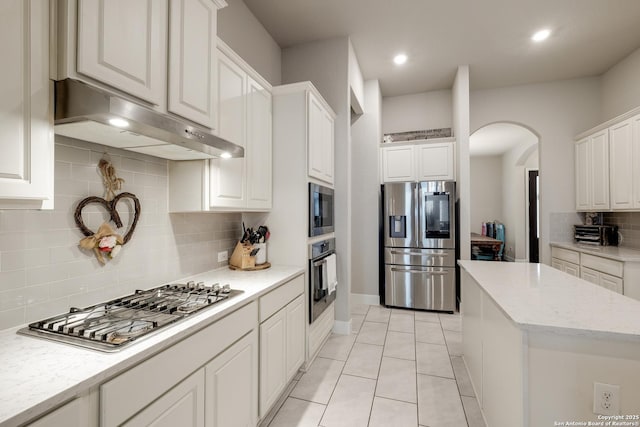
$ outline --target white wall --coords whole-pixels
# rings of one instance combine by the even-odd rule
[[[502,210],[503,199],[502,190],[502,156],[479,156],[470,158],[470,176],[471,218],[470,231],[480,234],[482,230],[481,223],[496,220],[502,221],[503,217]]]
[[[638,49],[625,58],[602,75],[602,112],[601,121],[606,121],[634,108],[640,106],[640,49]]]
[[[335,210],[336,222],[335,226],[338,279],[339,283],[335,305],[337,322],[350,322],[351,262],[351,178],[350,169],[351,165],[350,122],[349,55],[349,38],[342,37],[297,45],[282,50],[282,82],[286,84],[302,81],[311,81],[336,113],[334,133],[335,139],[335,178]]]
[[[548,264],[550,260],[549,239],[549,218],[552,213],[575,211],[574,168],[574,151],[573,139],[576,134],[600,123],[600,89],[599,78],[584,78],[555,82],[516,86],[495,89],[477,90],[471,92],[471,130],[474,131],[490,123],[505,121],[525,125],[540,137],[540,261]]]
[[[218,36],[273,86],[281,84],[281,49],[264,27],[250,11],[242,0],[227,0],[228,6],[218,11]]]
[[[456,175],[458,199],[459,221],[458,227],[459,233],[460,259],[470,259],[470,201],[470,171],[469,148],[470,126],[470,105],[469,82],[469,66],[458,66],[452,92],[453,131],[456,138]]]
[[[440,90],[415,94],[389,97],[384,97],[382,101],[382,130],[383,134],[408,131],[441,128],[449,128],[453,127],[452,111],[452,94],[451,90]]]
[[[378,295],[379,271],[378,255],[380,192],[378,172],[379,158],[379,143],[381,139],[381,94],[378,80],[369,80],[364,83],[364,113],[352,126],[352,156],[354,160],[351,165],[352,189],[352,281],[351,292],[355,294]]]
[[[502,166],[503,180],[502,184],[503,204],[502,211],[503,215],[502,220],[505,226],[505,243],[504,256],[510,261],[516,261],[523,262],[527,260],[527,235],[528,231],[526,227],[528,211],[527,210],[528,202],[526,198],[528,181],[526,167],[538,168],[537,153],[537,149],[526,158],[522,158],[524,153],[531,147],[531,143],[522,143],[507,152],[502,156]],[[537,144],[536,137],[532,134],[533,145]]]
[[[349,41],[349,52],[348,69],[350,89],[353,95],[351,98],[351,103],[356,102],[360,108],[364,106],[364,87],[363,78],[357,58],[354,48],[350,40]]]
[[[221,267],[228,263],[218,263],[216,253],[223,250],[231,251],[241,234],[240,213],[201,213],[169,214],[167,210],[168,188],[167,160],[95,144],[87,143],[56,136],[55,159],[55,209],[51,211],[0,210],[0,330],[68,311],[70,306],[85,307],[130,293],[138,289],[156,286],[197,273]],[[89,196],[101,196],[105,193],[97,164],[105,152],[109,153],[117,175],[125,180],[122,190],[137,195],[141,205],[139,221],[130,241],[123,247],[118,257],[101,266],[93,254],[79,249],[78,242],[84,237],[74,222],[74,211],[79,201]],[[107,219],[103,210],[90,204],[83,212],[84,223],[94,231]],[[129,224],[129,210],[122,202],[118,208],[124,224]]]

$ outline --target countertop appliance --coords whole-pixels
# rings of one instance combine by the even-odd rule
[[[329,306],[336,299],[336,288],[337,284],[336,267],[335,242],[335,238],[330,238],[310,245],[309,256],[309,293],[310,297],[309,316],[310,314],[309,323],[313,323]]]
[[[574,238],[577,243],[605,246],[618,246],[618,227],[611,225],[574,225]]]
[[[454,312],[456,303],[455,206],[455,181],[427,181],[416,183],[392,183],[383,185],[383,205],[384,302],[388,306]]]
[[[309,237],[317,236],[334,232],[334,190],[330,188],[314,183],[309,183]]]
[[[184,284],[176,284],[166,285],[147,290],[138,290],[133,294],[82,309],[73,308],[67,313],[32,323],[17,332],[22,334],[50,339],[93,349],[109,352],[119,350],[125,345],[159,330],[166,326],[208,307],[242,293],[243,291],[230,289],[229,285],[219,285],[205,286],[203,282],[195,283],[191,281]]]
[[[77,139],[83,140],[172,160],[189,160],[204,159],[224,156],[231,157],[244,157],[244,149],[240,146],[213,135],[210,130],[193,125],[178,117],[166,115],[140,105],[125,98],[72,79],[55,81],[55,106],[54,129],[55,133]]]

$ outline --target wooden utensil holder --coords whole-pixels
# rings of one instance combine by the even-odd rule
[[[253,245],[245,244],[238,242],[229,260],[229,264],[239,269],[249,269],[255,267],[255,256],[250,256],[251,251],[254,249]]]

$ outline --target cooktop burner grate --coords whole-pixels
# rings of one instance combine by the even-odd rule
[[[214,304],[226,300],[243,292],[238,290],[232,290],[229,285],[221,285],[206,286],[202,283],[189,282],[185,284],[166,285],[148,290],[138,290],[133,294],[82,309],[71,308],[69,312],[29,324],[18,333],[46,338],[104,351],[115,351],[125,345]]]

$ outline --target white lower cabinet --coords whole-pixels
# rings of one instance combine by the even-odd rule
[[[205,427],[204,411],[205,405],[205,378],[204,369],[200,369],[180,383],[122,425],[126,427],[143,427],[147,426],[160,427]]]
[[[205,423],[206,427],[253,427],[257,425],[258,368],[258,332],[254,330],[208,364],[205,369],[206,399],[206,410]]]
[[[225,404],[231,397],[218,394],[204,400],[205,377],[228,384],[235,375],[242,379],[232,383],[244,394],[236,396],[232,387],[229,392],[237,402],[238,407],[248,408],[255,407],[257,387],[249,384],[246,375],[257,373],[257,359],[253,357],[246,358],[248,353],[236,357],[247,343],[240,344],[244,336],[251,336],[257,326],[258,314],[257,303],[253,302],[239,309],[100,386],[100,425],[104,427],[119,426],[127,422],[131,425],[204,426],[206,406]],[[246,415],[250,421],[255,413],[248,410]],[[211,385],[213,390],[220,389],[215,383]],[[207,425],[245,425],[241,424],[212,424]],[[220,366],[226,363],[231,363],[228,367]],[[227,411],[223,416],[232,417]],[[253,375],[253,381],[257,381],[257,375]],[[254,346],[250,351],[255,351],[255,337]]]
[[[624,288],[625,276],[634,277],[637,269],[636,263],[623,262],[603,257],[562,248],[552,247],[552,252],[551,266],[574,276],[579,277],[589,282],[611,290],[618,293],[628,295]],[[628,296],[636,297],[633,294]]]
[[[286,367],[287,363],[286,356],[287,349],[286,326],[286,311],[282,309],[265,322],[260,325],[260,400],[261,416],[264,416],[268,410],[275,402],[286,385]]]
[[[76,398],[35,421],[27,425],[30,427],[49,427],[53,426],[76,427],[98,427],[98,392],[95,390],[86,394]]]
[[[596,271],[586,267],[582,267],[580,277],[583,279],[595,284],[611,290],[618,293],[623,293],[623,279],[619,277],[614,276],[604,273]]]
[[[261,298],[260,303],[260,317],[262,321],[260,327],[260,418],[264,417],[278,399],[287,385],[304,362],[305,344],[305,315],[304,276],[300,276]]]

